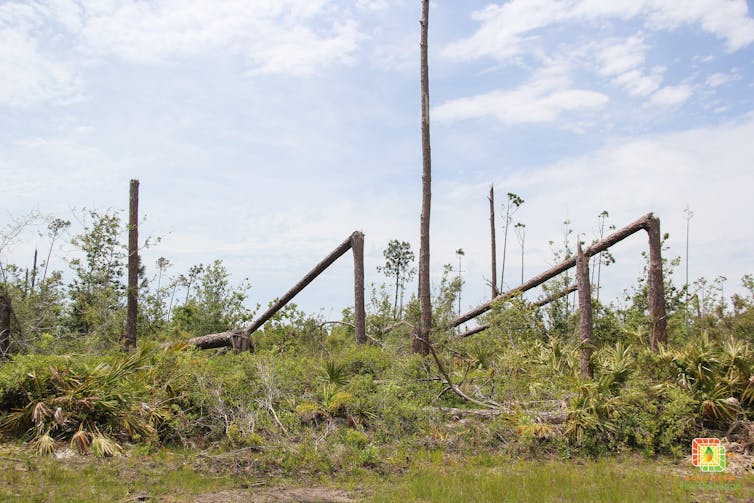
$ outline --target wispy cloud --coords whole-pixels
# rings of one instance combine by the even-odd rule
[[[214,3],[195,0],[152,3],[117,2],[109,8],[96,10],[88,17],[82,33],[90,49],[98,53],[113,54],[125,59],[138,62],[153,62],[196,55],[208,55],[216,51],[227,51],[246,58],[253,73],[310,74],[329,64],[348,62],[360,38],[355,23],[346,12],[325,1],[280,0],[273,2],[251,2],[239,0]]]
[[[608,96],[594,91],[573,88],[566,67],[556,64],[537,73],[533,78],[516,89],[508,91],[495,91],[480,95],[452,100],[437,106],[432,112],[433,116],[440,121],[450,122],[476,118],[491,117],[504,124],[539,123],[556,121],[563,113],[575,111],[595,110],[604,106],[608,101]]]
[[[480,27],[473,35],[449,44],[443,49],[443,54],[454,59],[467,60],[485,57],[504,59],[529,51],[532,40],[537,39],[537,31],[559,23],[591,23],[607,19],[628,19],[642,18],[645,30],[670,30],[683,25],[698,24],[705,31],[725,41],[729,50],[737,50],[754,42],[754,20],[748,14],[746,2],[742,0],[690,0],[682,3],[672,0],[565,0],[513,0],[505,3],[490,5],[474,13],[473,18],[480,23]]]
[[[213,3],[197,0],[168,0],[156,3],[123,1],[101,2],[88,1],[76,2],[57,1],[44,3],[7,2],[0,5],[0,73],[6,76],[0,83],[0,105],[22,107],[51,100],[66,101],[79,98],[83,88],[81,73],[102,59],[114,57],[140,64],[157,64],[179,62],[187,58],[225,55],[243,60],[250,74],[312,75],[333,65],[349,64],[363,36],[348,9],[326,0],[293,0],[259,1],[232,0]],[[362,2],[360,8],[375,10],[383,7],[380,2]],[[49,38],[50,30],[57,32],[54,41]]]
[[[37,35],[41,31],[46,10],[35,4],[23,4],[10,2],[0,4],[0,74],[4,76],[0,81],[0,106],[28,107],[40,102],[48,101],[67,102],[80,98],[81,82],[76,68],[68,60],[45,47]]]
[[[668,86],[661,89],[652,95],[649,100],[649,105],[666,106],[673,106],[681,104],[688,100],[693,94],[693,88],[689,85],[683,84],[685,85]]]

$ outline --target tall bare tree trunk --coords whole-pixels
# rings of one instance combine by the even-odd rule
[[[504,235],[503,252],[501,273],[500,284],[501,288],[504,288],[504,280],[506,260],[507,250],[507,242],[508,228],[510,221],[510,203],[509,201],[506,209],[504,229]]]
[[[493,299],[499,295],[499,292],[497,288],[497,278],[496,269],[497,265],[496,252],[496,228],[495,221],[494,198],[494,186],[491,185],[488,199],[490,204],[490,221],[491,243],[491,288],[492,292],[491,299]]]
[[[354,263],[354,316],[355,336],[357,344],[363,344],[367,342],[365,326],[364,280],[364,234],[357,231],[351,235],[351,245]]]
[[[9,296],[5,294],[0,294],[0,360],[3,360],[7,359],[9,351],[12,311],[11,300]]]
[[[653,351],[657,350],[659,344],[666,342],[666,329],[667,323],[664,294],[664,281],[662,267],[660,221],[652,215],[647,220],[646,230],[648,234],[649,246],[648,298],[648,312],[651,326],[650,337],[650,346]]]
[[[125,346],[132,348],[136,346],[136,328],[138,305],[138,271],[139,267],[138,242],[138,201],[139,181],[133,178],[130,183],[129,218],[128,273],[127,306],[127,312]]]
[[[425,355],[429,354],[429,348],[425,341],[429,343],[432,315],[431,311],[429,267],[430,263],[430,235],[431,177],[431,162],[428,71],[428,22],[429,0],[422,0],[422,9],[420,53],[421,79],[421,103],[422,109],[421,124],[423,169],[422,170],[422,205],[420,225],[419,283],[419,296],[421,315],[421,322],[418,328],[418,338],[413,341],[414,351]]]
[[[580,353],[580,374],[582,378],[587,378],[591,379],[593,375],[591,364],[591,359],[593,348],[593,323],[591,293],[591,287],[589,277],[589,268],[588,264],[589,260],[582,250],[580,242],[577,237],[576,279],[578,290],[579,314],[579,330],[581,346]]]

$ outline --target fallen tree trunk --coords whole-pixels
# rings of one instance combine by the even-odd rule
[[[455,419],[471,416],[482,419],[493,419],[498,416],[503,415],[507,415],[516,413],[513,409],[506,408],[494,409],[468,409],[448,407],[428,407],[427,411],[437,411],[450,416]],[[528,411],[527,415],[533,416],[536,421],[540,423],[553,424],[555,425],[565,423],[567,419],[567,411],[561,410],[556,411]]]
[[[474,309],[458,317],[451,322],[451,326],[455,327],[488,311],[494,302],[508,298],[536,287],[576,265],[576,257],[573,256],[518,286],[501,294],[491,301],[481,305]],[[584,255],[588,257],[599,253],[639,231],[649,229],[651,220],[656,220],[650,212],[634,222],[610,235],[600,242],[596,243],[584,250]]]
[[[235,348],[247,345],[247,349],[254,351],[250,336],[289,302],[327,268],[356,244],[362,253],[355,254],[355,266],[358,258],[363,264],[363,233],[355,231],[309,272],[270,307],[246,329],[225,332],[196,337],[189,339],[188,343],[202,349],[210,349],[229,346]],[[355,328],[357,340],[365,339],[365,326],[363,286],[363,266],[359,272],[358,265],[355,271]]]
[[[577,290],[578,289],[577,285],[571,285],[566,289],[544,299],[538,300],[531,305],[537,307],[542,307],[556,300]],[[471,336],[486,330],[490,328],[490,324],[484,324],[471,329],[459,335],[459,338],[463,338]]]
[[[463,333],[458,336],[461,338],[463,338],[471,336],[486,330],[490,328],[490,324],[484,324],[471,329],[470,329]]]
[[[574,284],[563,290],[545,298],[532,303],[533,306],[538,307],[542,307],[559,299],[577,290],[578,286]]]
[[[254,347],[250,337],[244,333],[244,329],[213,334],[196,337],[189,339],[189,343],[200,349],[211,349],[231,346],[236,351],[248,350],[253,351]]]

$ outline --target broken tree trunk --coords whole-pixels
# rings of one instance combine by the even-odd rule
[[[581,377],[591,379],[593,375],[591,363],[591,359],[593,347],[593,324],[591,294],[591,287],[589,277],[588,259],[583,252],[580,241],[577,240],[577,251],[576,278],[578,289],[579,313],[580,355],[580,373]]]
[[[666,324],[663,291],[659,220],[654,217],[652,213],[648,213],[639,219],[592,245],[583,251],[586,257],[590,257],[607,249],[640,230],[646,230],[650,237],[650,272],[648,281],[651,285],[649,289],[652,294],[650,304],[655,303],[654,307],[650,308],[649,316],[653,331],[655,342],[665,341]],[[451,322],[451,326],[455,327],[488,311],[494,302],[532,289],[576,265],[576,257],[574,256],[551,268],[517,287],[502,293],[494,299],[458,317]]]
[[[11,300],[9,296],[4,294],[0,294],[0,360],[4,360],[7,359],[9,352],[11,326],[12,312]]]
[[[497,287],[497,280],[496,269],[497,265],[496,256],[496,228],[495,221],[494,198],[494,186],[491,185],[488,200],[489,200],[490,216],[491,249],[491,287],[492,293],[491,298],[493,299],[499,295]]]
[[[666,343],[666,328],[667,324],[664,295],[664,282],[662,268],[660,223],[658,219],[650,214],[647,220],[647,229],[649,244],[649,268],[647,286],[648,284],[648,308],[650,324],[650,346],[653,351],[657,351],[658,345]]]
[[[542,307],[576,291],[579,287],[575,284],[572,284],[567,288],[543,299],[541,299],[531,304],[536,307]]]
[[[236,351],[246,351],[244,350],[254,351],[254,346],[249,335],[245,334],[243,329],[238,330],[195,337],[189,340],[188,343],[200,349],[211,349],[225,347],[231,347]]]
[[[463,338],[471,336],[486,330],[490,328],[490,324],[484,324],[471,329],[470,329],[463,333],[458,336],[461,338]]]
[[[539,300],[533,303],[532,306],[537,307],[542,307],[556,300],[577,290],[578,288],[575,284],[570,286],[566,289],[544,299]],[[490,328],[490,324],[484,324],[473,328],[459,335],[459,338],[463,338],[471,336],[486,330]]]
[[[362,256],[362,272],[361,289],[363,293],[363,234],[356,231],[344,241],[308,273],[295,285],[280,298],[247,328],[239,331],[232,331],[202,336],[189,339],[188,343],[203,349],[209,349],[227,346],[232,346],[232,337],[240,333],[248,338],[318,276],[340,257],[352,248],[354,242],[361,242]],[[354,313],[361,312],[361,327],[356,323],[356,333],[358,338],[363,333],[365,339],[364,306],[364,299],[363,295],[355,297],[355,304]],[[253,350],[253,344],[250,344],[249,348]]]
[[[138,251],[138,199],[139,181],[133,178],[130,182],[129,214],[128,268],[127,307],[127,313],[125,343],[126,348],[132,348],[136,346],[136,327],[138,307],[137,308],[139,258]]]
[[[355,339],[358,344],[365,344],[367,340],[365,326],[364,278],[364,234],[357,231],[352,234],[351,239],[351,243],[354,265],[354,319]]]

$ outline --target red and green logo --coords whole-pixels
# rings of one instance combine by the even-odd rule
[[[695,438],[692,442],[692,464],[704,472],[723,472],[726,468],[726,454],[725,447],[721,445],[719,438]]]

